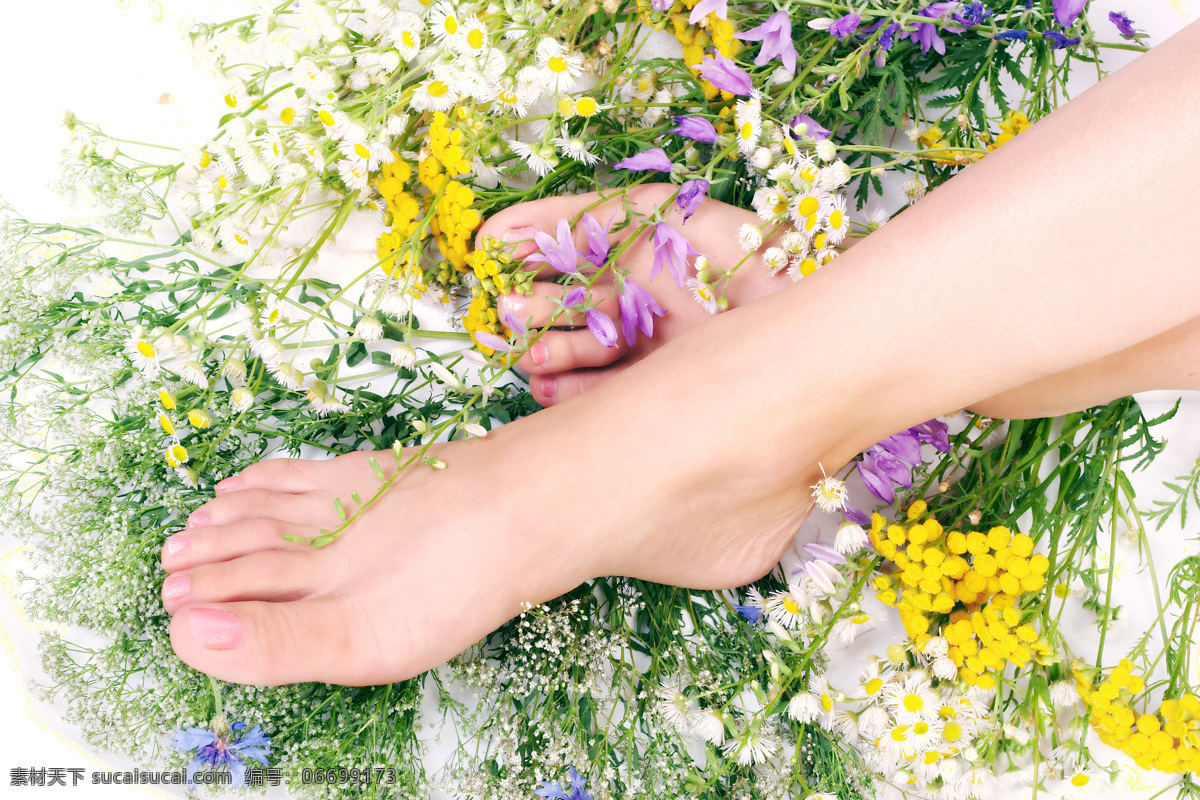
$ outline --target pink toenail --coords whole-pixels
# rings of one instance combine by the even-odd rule
[[[227,612],[211,609],[193,609],[187,611],[189,628],[194,638],[206,649],[232,649],[241,645],[243,637],[243,625],[236,616]]]
[[[189,591],[190,587],[190,579],[182,574],[169,577],[164,583],[163,588],[163,597],[166,599],[176,599],[181,597]]]
[[[211,523],[206,512],[198,509],[190,514],[187,520],[185,527],[189,529],[202,527]]]
[[[548,349],[545,344],[541,342],[537,342],[530,348],[529,353],[532,360],[535,365],[540,366],[544,365],[548,359]]]
[[[177,534],[167,538],[164,545],[164,553],[169,556],[174,556],[183,552],[188,548],[190,543],[187,537]]]
[[[553,378],[544,378],[542,381],[542,392],[544,397],[548,399],[552,399],[555,397],[557,389],[557,380]]]
[[[216,493],[221,493],[235,490],[241,488],[243,482],[241,478],[237,476],[232,476],[221,481],[216,484],[215,489]]]
[[[538,246],[533,240],[534,234],[538,232],[538,228],[531,226],[524,226],[513,228],[507,228],[500,237],[503,241],[511,243],[518,243],[512,254],[515,259],[522,259],[538,251]]]
[[[526,299],[519,295],[511,293],[500,296],[499,302],[501,315],[507,313],[521,318],[526,312]]]

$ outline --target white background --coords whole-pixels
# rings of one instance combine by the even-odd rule
[[[221,82],[191,58],[179,28],[182,13],[213,21],[246,13],[238,2],[163,0],[55,0],[51,3],[4,1],[0,19],[0,78],[3,87],[0,123],[0,195],[27,218],[40,221],[70,221],[87,218],[66,206],[47,185],[59,174],[59,155],[67,139],[59,123],[65,110],[101,124],[114,137],[176,145],[203,141],[213,130],[220,111]],[[13,575],[22,557],[12,537],[0,539],[0,619],[0,786],[6,796],[58,794],[84,798],[161,798],[169,795],[150,787],[9,788],[9,770],[14,767],[82,767],[88,775],[92,771],[135,767],[114,754],[95,753],[61,722],[61,709],[30,700],[26,682],[37,677],[36,633],[15,604]],[[1136,481],[1145,508],[1160,492],[1161,481],[1187,471],[1200,448],[1200,396],[1192,395],[1166,432],[1172,444],[1153,470]],[[1103,31],[1109,9],[1126,10],[1157,42],[1197,16],[1196,0],[1142,0],[1121,5],[1095,1],[1088,12]],[[1158,566],[1163,575],[1178,553],[1196,550],[1167,527]],[[1146,797],[1151,793],[1136,769],[1119,783],[1125,797]],[[1129,120],[1113,120],[1130,131],[1130,151],[1153,141],[1153,131],[1141,131]],[[1132,551],[1116,555],[1122,580],[1136,581],[1137,560]],[[1161,409],[1169,398],[1147,397],[1148,413]],[[1127,634],[1138,629],[1137,608],[1122,627]],[[1117,52],[1107,63],[1114,69],[1133,56]]]

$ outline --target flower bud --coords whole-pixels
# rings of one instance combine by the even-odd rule
[[[235,410],[239,412],[244,412],[248,410],[253,406],[254,400],[254,395],[250,390],[243,386],[234,389],[230,394],[229,401]]]
[[[246,365],[240,358],[230,357],[222,367],[221,375],[232,382],[240,382],[244,380],[246,376]]]
[[[373,315],[367,315],[358,321],[355,327],[355,336],[365,342],[376,341],[382,337],[383,331],[383,327],[379,320]]]
[[[390,354],[391,362],[394,366],[401,368],[410,368],[414,366],[416,359],[416,350],[407,344],[399,344],[392,349]]]

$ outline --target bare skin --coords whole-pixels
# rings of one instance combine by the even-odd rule
[[[687,289],[679,289],[664,272],[652,284],[648,278],[652,261],[649,236],[641,236],[617,262],[669,312],[656,322],[653,339],[639,336],[632,349],[620,337],[616,346],[605,347],[573,317],[562,316],[516,364],[530,376],[530,390],[541,406],[558,404],[594,387],[669,342],[713,318],[697,304]],[[986,416],[1013,419],[1057,416],[1131,394],[1158,389],[1200,389],[1200,317],[1119,352],[978,401],[969,409]],[[553,233],[560,219],[574,220],[586,210],[602,219],[622,213],[619,200],[605,203],[594,194],[554,197],[510,207],[487,219],[479,235],[524,242],[516,252],[521,258],[537,248],[527,241],[535,230]],[[709,200],[681,228],[696,249],[709,256],[716,267],[738,264],[745,256],[736,245],[737,229],[744,223],[759,224],[755,213]],[[772,275],[763,265],[760,251],[746,258],[730,280],[727,295],[731,308],[742,307],[792,284],[785,271]],[[501,297],[500,307],[539,328],[550,324],[565,287],[550,280],[536,280],[532,296],[512,294]],[[633,208],[646,216],[672,199],[674,187],[652,183],[629,192]],[[602,276],[592,287],[598,307],[620,324],[615,282]],[[576,231],[579,250],[587,248],[582,228]],[[846,249],[861,240],[846,239]],[[554,277],[543,270],[540,278]]]
[[[840,466],[865,446],[913,424],[1120,353],[1200,318],[1200,272],[1193,261],[1200,239],[1193,226],[1154,224],[1200,204],[1200,158],[1192,134],[1200,125],[1200,25],[1192,25],[956,178],[842,257],[836,267],[695,327],[574,400],[507,425],[482,440],[438,445],[446,471],[410,471],[330,547],[314,552],[281,540],[281,533],[308,535],[337,524],[332,497],[369,496],[377,485],[361,452],[322,462],[265,461],[222,483],[188,529],[168,540],[162,552],[173,648],[186,663],[222,679],[263,685],[313,680],[362,685],[403,679],[442,662],[519,612],[522,602],[541,603],[597,575],[616,574],[699,588],[737,587],[764,574],[775,564],[811,507],[809,488],[825,467]],[[1114,189],[1111,166],[1128,153],[1127,136],[1110,121],[1128,117],[1157,132],[1155,148],[1141,156],[1136,181]],[[1134,244],[1114,243],[1111,230],[1154,231]],[[501,476],[520,490],[497,489]]]

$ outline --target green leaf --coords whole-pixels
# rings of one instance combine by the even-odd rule
[[[345,522],[347,518],[343,504],[340,498],[335,497],[333,501],[338,516],[341,521]]]
[[[369,465],[376,476],[381,482],[386,480],[384,473],[379,463],[373,455],[369,460]]]
[[[361,342],[355,342],[347,349],[346,360],[346,364],[351,367],[356,366],[364,360],[368,354],[365,345]]]

